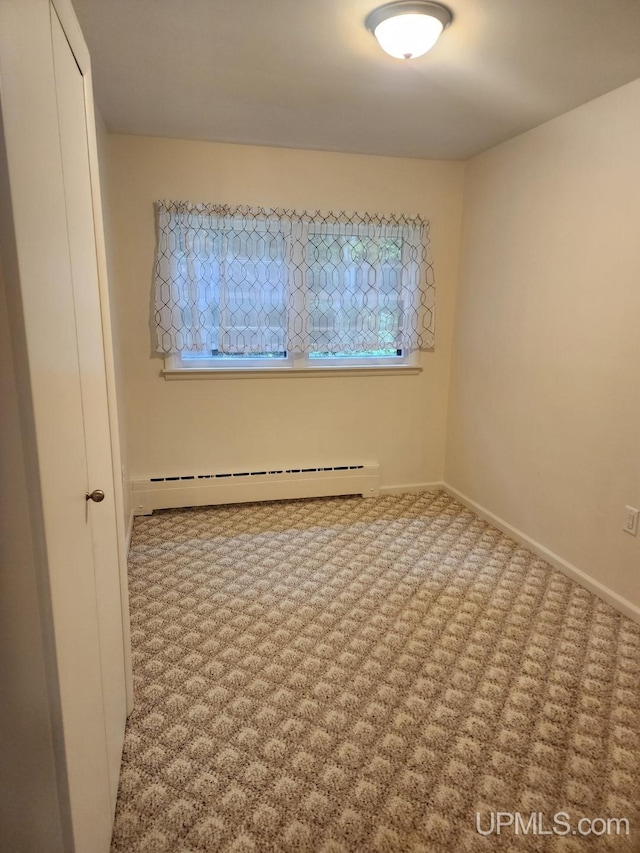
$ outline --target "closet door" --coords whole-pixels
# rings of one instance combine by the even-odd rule
[[[84,719],[75,719],[72,736],[86,741],[82,749],[67,750],[68,765],[77,767],[77,777],[70,772],[70,785],[75,783],[78,811],[72,817],[83,824],[82,836],[96,829],[96,816],[105,827],[91,848],[82,846],[78,849],[107,850],[113,811],[115,807],[126,717],[125,670],[110,429],[96,251],[83,74],[52,6],[51,11],[52,42],[59,127],[78,370],[81,442],[66,451],[83,457],[84,483],[76,498],[83,510],[77,535],[90,543],[90,549],[77,569],[84,574],[82,596],[73,601],[73,609],[82,608],[93,615],[95,632],[94,652],[90,677],[85,671],[89,660],[84,653],[82,667],[71,673],[70,689],[86,693],[86,713]],[[71,661],[58,660],[61,668],[75,659],[76,653],[71,649]],[[56,602],[65,611],[71,602]]]
[[[89,57],[69,0],[0,0],[0,256],[10,355],[8,362],[18,436],[15,467],[2,469],[1,497],[11,500],[14,482],[24,485],[21,504],[16,494],[14,534],[23,563],[3,567],[11,600],[3,601],[5,609],[15,608],[9,631],[3,631],[3,658],[9,714],[2,715],[11,748],[2,751],[3,772],[13,788],[8,801],[13,812],[9,823],[0,819],[0,849],[18,853],[64,850],[79,853],[109,853],[126,713],[124,640],[116,522],[114,477],[105,363],[110,364],[109,338],[102,331],[109,324],[108,307],[101,313],[92,186],[93,144],[91,98],[84,74],[90,77]],[[24,672],[24,661],[38,659],[41,671]],[[101,502],[85,498],[97,489],[105,493]],[[26,654],[32,645],[39,655]]]

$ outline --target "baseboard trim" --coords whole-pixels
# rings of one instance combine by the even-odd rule
[[[445,488],[443,482],[433,482],[429,483],[418,483],[390,486],[381,486],[379,490],[380,495],[397,495],[407,493],[418,493],[442,490]]]
[[[453,487],[445,483],[443,487],[446,492],[466,506],[479,516],[545,560],[554,567],[579,584],[584,587],[630,619],[640,624],[640,608],[614,591],[581,570],[507,522]]]

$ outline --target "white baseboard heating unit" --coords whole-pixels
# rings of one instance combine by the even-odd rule
[[[147,515],[158,509],[273,500],[346,495],[361,495],[366,498],[379,495],[379,464],[352,464],[332,466],[296,468],[276,470],[242,471],[228,473],[157,476],[132,481],[133,509],[134,515]]]

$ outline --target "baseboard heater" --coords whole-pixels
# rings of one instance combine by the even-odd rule
[[[132,481],[133,508],[135,515],[147,515],[159,509],[272,500],[347,495],[361,495],[366,498],[379,495],[379,464],[351,464],[331,466],[199,474],[157,476]]]

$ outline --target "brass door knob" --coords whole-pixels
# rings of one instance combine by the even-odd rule
[[[99,489],[97,489],[86,495],[86,501],[91,500],[95,502],[102,502],[105,497],[105,492]]]

